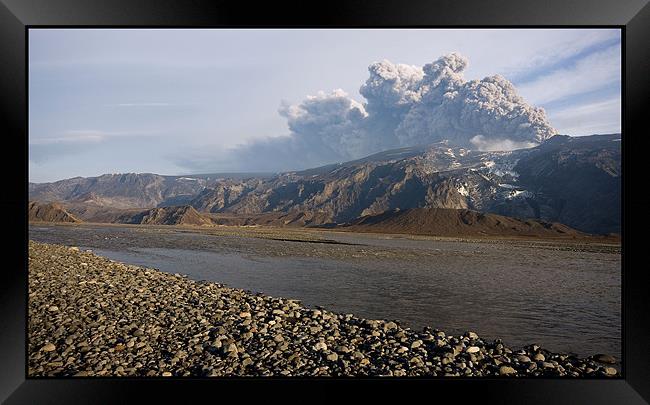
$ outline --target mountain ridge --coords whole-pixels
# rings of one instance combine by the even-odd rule
[[[212,179],[196,177],[145,175],[106,175],[95,178],[78,178],[30,186],[30,197],[49,197],[55,201],[80,205],[80,198],[89,193],[94,193],[91,203],[99,213],[100,206],[130,209],[186,205],[190,205],[203,214],[218,214],[245,217],[285,215],[285,220],[306,226],[348,222],[366,215],[374,215],[395,209],[434,208],[466,209],[518,218],[531,218],[549,222],[560,222],[585,232],[606,234],[620,232],[620,134],[607,134],[583,137],[555,136],[536,147],[503,152],[485,152],[450,146],[444,142],[385,151],[352,161],[332,164],[310,169],[282,173],[268,177],[252,177]]]

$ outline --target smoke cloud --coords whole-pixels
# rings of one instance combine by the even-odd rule
[[[370,75],[359,91],[366,101],[360,104],[340,89],[327,93],[320,92],[295,105],[283,104],[278,112],[287,119],[290,135],[241,146],[233,151],[233,161],[239,162],[240,168],[250,170],[268,170],[271,166],[284,171],[288,165],[298,169],[328,163],[353,159],[391,148],[428,144],[445,140],[451,145],[483,150],[507,150],[534,146],[556,134],[556,130],[549,124],[544,110],[527,104],[509,81],[499,75],[468,81],[464,79],[463,72],[468,66],[468,59],[457,53],[451,53],[421,67],[392,63],[386,60],[371,64],[368,69]]]
[[[480,151],[509,151],[517,149],[531,148],[537,145],[537,143],[526,141],[514,141],[510,139],[499,139],[495,138],[491,139],[486,139],[483,135],[478,135],[470,139],[470,143],[474,146],[474,148]]]

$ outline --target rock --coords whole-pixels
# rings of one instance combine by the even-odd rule
[[[171,377],[172,375],[172,373],[168,371],[166,371],[162,373],[162,376],[165,377]]]
[[[502,376],[508,376],[516,374],[516,370],[515,369],[511,367],[506,365],[502,365],[499,369],[499,374]]]
[[[472,354],[472,353],[476,353],[480,351],[480,348],[476,346],[471,346],[466,349],[466,352]]]
[[[411,349],[414,349],[420,347],[422,344],[423,343],[422,340],[418,340],[414,341],[411,345]]]
[[[50,343],[46,343],[41,349],[41,351],[46,352],[52,352],[52,351],[56,350],[56,346],[54,344]]]
[[[613,367],[605,367],[604,370],[605,374],[611,376],[615,375],[619,372]]]
[[[364,325],[371,329],[376,329],[378,326],[378,322],[375,320],[365,320],[364,323]]]
[[[330,361],[336,361],[338,360],[338,356],[337,353],[333,352],[329,354],[328,354],[326,358]]]
[[[49,308],[48,306],[48,311],[51,312],[55,312],[59,311],[59,308],[56,306],[50,306]]]
[[[544,362],[546,360],[545,356],[541,353],[537,353],[533,356],[533,360],[538,361]]]
[[[251,317],[251,313],[249,312],[242,312],[238,315],[242,318],[249,318]]]
[[[327,350],[327,344],[326,344],[323,342],[319,342],[314,345],[314,350],[318,351],[322,351]]]
[[[470,331],[466,333],[467,334],[465,335],[471,339],[475,340],[479,338],[478,334],[477,334],[474,332]]]
[[[389,330],[396,329],[398,326],[395,322],[391,321],[384,324],[384,330]]]
[[[519,355],[517,358],[517,360],[521,363],[530,363],[531,361],[531,360],[528,356],[524,355]]]

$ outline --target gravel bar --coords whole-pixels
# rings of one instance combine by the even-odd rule
[[[231,376],[430,376],[482,377],[489,376],[518,377],[620,377],[613,357],[603,354],[581,359],[569,355],[549,352],[533,344],[519,350],[509,349],[501,340],[485,341],[472,331],[460,336],[450,336],[436,329],[424,328],[421,332],[403,328],[395,320],[371,320],[304,306],[299,301],[258,294],[213,283],[189,280],[185,276],[116,262],[77,248],[29,241],[29,278],[28,375],[32,377],[208,377]]]

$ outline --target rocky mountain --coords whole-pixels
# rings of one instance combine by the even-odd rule
[[[35,222],[41,221],[46,222],[67,222],[72,223],[81,222],[78,218],[66,211],[66,209],[59,204],[55,203],[43,203],[35,201],[31,201],[28,205],[28,222]]]
[[[418,235],[428,235],[457,237],[472,236],[552,237],[565,238],[585,237],[585,234],[559,223],[551,223],[530,219],[524,220],[493,214],[464,210],[440,208],[417,208],[415,209],[386,211],[380,214],[364,216],[353,221],[335,228],[360,232],[399,233]]]
[[[468,209],[521,218],[531,218],[551,222],[560,222],[585,232],[596,233],[620,233],[620,135],[603,135],[587,137],[557,136],[537,147],[506,152],[481,152],[448,146],[444,143],[382,152],[360,160],[297,172],[284,173],[262,181],[258,179],[204,189],[190,204],[200,211],[246,215],[273,212],[286,212],[290,221],[299,221],[305,224],[344,223],[366,215],[374,215],[395,209],[430,208]]]
[[[77,177],[50,183],[29,183],[29,199],[52,202],[86,203],[92,205],[116,208],[146,208],[182,205],[191,200],[206,187],[213,187],[218,184],[241,181],[247,177],[266,178],[268,174],[258,173],[243,174],[237,173],[223,173],[187,176],[166,176],[148,173],[128,173],[124,174],[106,174],[101,176],[85,178]]]
[[[46,184],[30,185],[30,196],[73,204],[129,208],[138,207],[162,207],[170,205],[190,205],[200,212],[221,215],[222,221],[247,222],[263,217],[265,222],[301,225],[315,225],[348,223],[360,217],[393,211],[420,208],[443,208],[467,210],[552,222],[560,222],[586,233],[620,233],[621,165],[620,134],[582,137],[555,136],[535,148],[501,152],[484,152],[449,146],[446,142],[387,151],[354,161],[270,176],[252,176],[248,178],[178,177],[144,174],[108,175],[87,179],[77,178]]]
[[[566,137],[555,137],[527,153],[522,151],[514,170],[519,175],[517,184],[521,185],[533,198],[526,199],[528,205],[519,209],[503,206],[494,211],[504,214],[540,218],[560,222],[591,233],[621,233],[621,138],[619,134],[576,138]]]
[[[126,213],[121,215],[111,222],[131,224],[166,225],[211,225],[212,221],[199,213],[191,206],[186,205],[184,206],[175,206],[171,207],[155,208],[135,213],[136,214]]]

